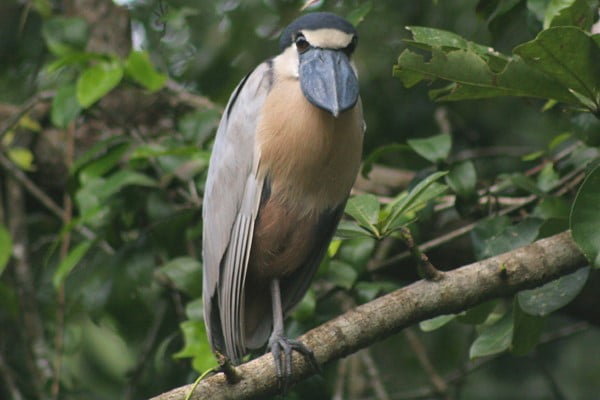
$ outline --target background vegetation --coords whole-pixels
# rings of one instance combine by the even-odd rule
[[[407,251],[407,231],[438,269],[447,270],[506,251],[568,229],[593,265],[543,287],[486,303],[459,315],[446,315],[424,322],[356,354],[325,366],[324,373],[301,383],[288,398],[382,399],[463,398],[594,399],[600,392],[597,345],[600,340],[597,260],[600,246],[600,122],[600,37],[597,33],[598,0],[389,1],[329,0],[311,2],[310,10],[332,10],[358,24],[360,40],[356,56],[367,125],[363,175],[358,181],[343,224],[308,294],[287,324],[292,337],[362,303],[419,279],[415,261]],[[258,63],[278,52],[276,39],[282,27],[299,15],[303,1],[249,0],[245,1],[133,0],[120,7],[108,0],[5,0],[0,3],[0,398],[127,399],[150,397],[190,382],[215,362],[206,341],[201,312],[201,210],[203,187],[212,140],[224,103],[239,80]]]

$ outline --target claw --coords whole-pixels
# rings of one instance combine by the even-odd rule
[[[279,388],[284,395],[292,384],[292,354],[294,350],[304,356],[306,360],[310,363],[314,370],[321,372],[320,366],[317,362],[313,352],[301,342],[290,339],[282,335],[273,335],[269,341],[269,347],[273,356],[275,364]]]

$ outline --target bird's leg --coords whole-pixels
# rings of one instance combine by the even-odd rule
[[[302,354],[313,367],[320,372],[320,368],[311,350],[299,341],[292,340],[286,337],[284,331],[284,322],[279,280],[274,278],[270,284],[273,318],[273,331],[269,340],[269,347],[274,358],[277,376],[280,388],[284,393],[291,383],[292,373],[292,352],[295,350]]]

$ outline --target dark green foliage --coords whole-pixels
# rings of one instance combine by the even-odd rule
[[[361,33],[356,58],[367,125],[362,175],[375,179],[380,165],[412,175],[412,184],[378,183],[350,198],[341,224],[310,290],[289,318],[287,328],[293,337],[351,308],[417,280],[416,261],[409,258],[406,243],[408,232],[438,269],[451,269],[515,249],[568,228],[592,266],[508,298],[486,302],[456,315],[442,315],[420,323],[420,347],[400,334],[370,347],[369,352],[326,365],[323,375],[301,383],[288,397],[297,398],[375,398],[377,380],[392,398],[436,397],[424,355],[456,398],[593,398],[600,390],[595,352],[589,350],[600,338],[594,303],[580,293],[597,281],[600,252],[600,35],[590,33],[598,12],[598,0],[528,0],[449,2],[386,2],[348,0],[314,2],[312,8],[346,15]],[[146,398],[193,381],[200,372],[217,365],[207,342],[202,309],[201,204],[212,139],[227,98],[241,78],[257,64],[276,53],[278,31],[300,13],[301,1],[218,1],[202,6],[193,1],[131,1],[129,12],[140,47],[121,57],[115,52],[89,51],[94,31],[83,18],[66,16],[57,2],[40,0],[24,3],[10,0],[0,6],[0,130],[0,196],[0,356],[0,398],[11,398],[16,389],[25,398],[50,397],[54,383],[60,390],[59,398]],[[14,209],[11,184],[23,189],[22,217]],[[41,111],[24,103],[38,93]],[[26,177],[9,180],[10,165]],[[59,380],[52,376],[59,355],[62,366]],[[583,323],[574,308],[591,310]],[[27,264],[32,276],[23,277],[23,263]],[[28,181],[43,194],[27,190]],[[459,227],[463,232],[444,240]]]

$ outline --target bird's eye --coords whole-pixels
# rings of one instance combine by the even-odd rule
[[[298,34],[295,39],[295,41],[296,47],[298,52],[301,53],[307,50],[310,46],[309,42],[306,39],[303,34]]]

